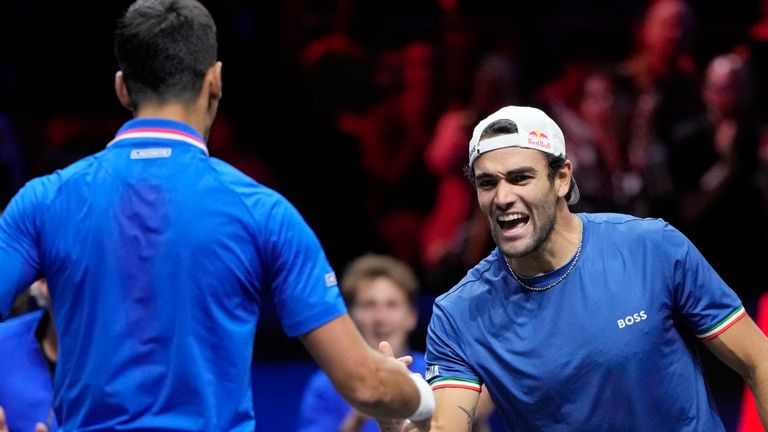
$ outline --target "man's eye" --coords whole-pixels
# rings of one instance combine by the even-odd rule
[[[481,189],[487,189],[495,187],[496,181],[494,180],[486,179],[488,180],[479,180],[477,183],[477,187]]]
[[[519,175],[510,176],[508,179],[509,182],[515,184],[519,184],[524,183],[532,179],[534,177],[528,174],[521,174]]]

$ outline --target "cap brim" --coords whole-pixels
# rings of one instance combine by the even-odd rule
[[[569,196],[567,202],[570,205],[577,204],[580,198],[580,193],[574,177],[572,176],[571,180],[571,184],[569,192]]]

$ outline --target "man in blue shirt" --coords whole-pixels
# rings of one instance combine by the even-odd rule
[[[473,417],[481,384],[486,385],[508,430],[533,431],[711,431],[724,429],[708,393],[695,351],[696,338],[745,378],[754,392],[764,426],[768,424],[768,341],[747,315],[737,295],[730,290],[686,237],[662,220],[614,214],[572,214],[567,206],[578,201],[578,190],[572,176],[572,163],[566,159],[564,138],[558,126],[543,112],[533,108],[508,106],[478,123],[471,138],[468,170],[497,248],[474,268],[453,288],[436,300],[428,332],[426,359],[427,377],[435,393],[436,407],[432,422],[433,431],[460,431]]]
[[[261,185],[220,160],[208,156],[206,138],[222,95],[221,63],[216,60],[216,28],[207,10],[195,0],[138,0],[124,14],[115,33],[115,51],[120,68],[114,79],[118,100],[134,114],[104,150],[52,174],[32,180],[17,193],[0,218],[0,316],[7,316],[13,297],[41,275],[48,277],[54,321],[59,337],[59,355],[54,384],[54,409],[62,430],[209,431],[253,431],[255,427],[251,392],[250,365],[255,329],[262,301],[273,301],[286,334],[299,337],[343,396],[359,410],[375,416],[429,419],[433,400],[427,383],[412,376],[402,364],[369,348],[348,316],[334,274],[317,239],[295,208],[278,193]]]

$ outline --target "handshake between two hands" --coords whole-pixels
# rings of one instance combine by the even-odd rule
[[[376,419],[379,426],[382,432],[426,432],[430,430],[431,417],[419,421],[415,421],[404,419],[398,419],[394,420],[390,419]],[[384,341],[379,344],[379,351],[386,356],[390,358],[394,358],[394,353],[389,343]],[[405,367],[411,364],[413,360],[411,356],[404,356],[396,359]]]

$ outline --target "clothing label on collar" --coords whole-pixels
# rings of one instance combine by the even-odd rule
[[[171,156],[172,152],[171,148],[145,148],[143,149],[135,149],[131,151],[130,156],[131,159],[148,159],[163,158],[167,158]]]

